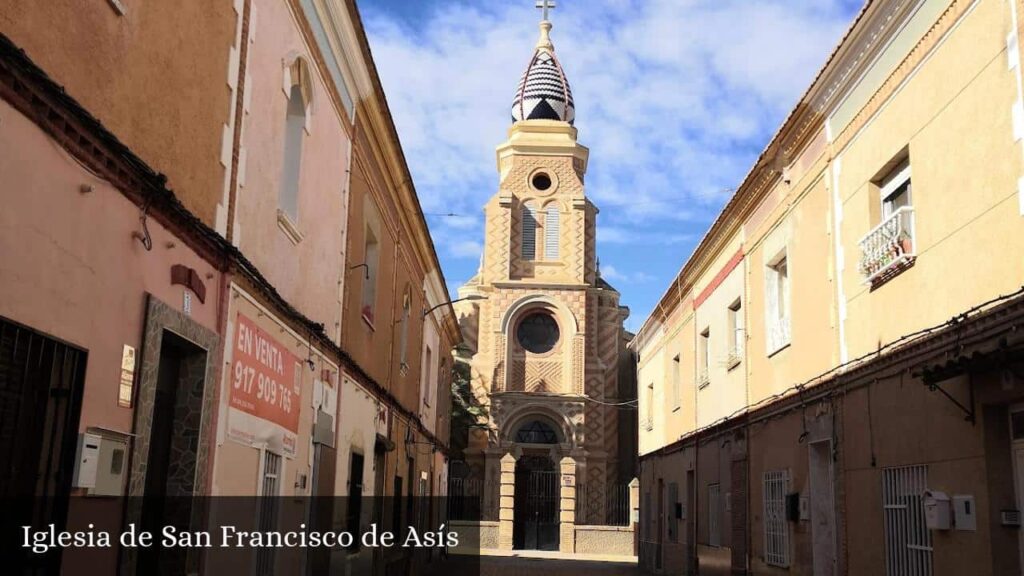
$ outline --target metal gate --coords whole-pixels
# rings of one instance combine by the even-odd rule
[[[16,526],[31,525],[39,529],[52,524],[58,532],[65,526],[72,477],[87,353],[0,317],[0,463],[0,501],[15,504],[3,514],[0,524],[5,534]],[[14,574],[57,574],[60,570],[60,554],[52,553],[44,555],[27,554],[15,560]]]
[[[559,472],[555,471],[527,470],[516,473],[514,517],[514,547],[520,549],[559,550],[559,505],[560,501]]]

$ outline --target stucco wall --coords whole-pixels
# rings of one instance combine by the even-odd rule
[[[96,426],[124,432],[131,432],[133,409],[117,407],[123,345],[128,344],[141,351],[147,291],[176,310],[182,310],[185,287],[170,284],[170,267],[180,263],[197,270],[208,291],[205,302],[192,298],[191,319],[217,333],[219,272],[151,217],[147,221],[154,248],[148,252],[132,234],[141,231],[138,207],[105,181],[88,173],[35,125],[5,102],[0,100],[0,122],[4,126],[0,146],[0,172],[3,176],[4,207],[0,214],[0,315],[85,349],[89,353],[79,429]],[[92,187],[83,194],[82,185]]]
[[[604,526],[575,526],[575,552],[579,554],[592,554],[630,556],[634,556],[634,532],[632,527]]]
[[[128,13],[121,17],[108,2],[11,0],[0,4],[0,30],[26,51],[29,57],[150,166],[168,176],[168,187],[174,190],[188,208],[212,226],[216,207],[222,196],[226,168],[221,163],[224,126],[229,121],[229,107],[234,105],[229,77],[229,54],[240,19],[234,8],[242,2],[169,3],[163,2],[124,2]],[[181,31],[188,30],[187,41]]]

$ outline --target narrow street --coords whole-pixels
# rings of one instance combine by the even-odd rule
[[[486,556],[481,558],[480,576],[535,576],[542,571],[545,576],[606,575],[637,575],[642,574],[636,563],[624,562],[542,558],[543,557],[504,557]]]

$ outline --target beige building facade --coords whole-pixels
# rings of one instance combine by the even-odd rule
[[[869,1],[638,333],[631,347],[638,356],[641,474],[640,556],[643,567],[657,573],[845,574],[1021,574],[1019,515],[1024,482],[1017,455],[1022,431],[1017,412],[1024,395],[1017,324],[1021,311],[1022,189],[1020,3],[1016,1]]]
[[[576,523],[605,524],[608,511],[608,496],[616,486],[623,490],[632,478],[633,443],[619,437],[620,413],[615,404],[631,397],[618,373],[625,342],[622,324],[629,311],[619,304],[619,293],[600,277],[595,246],[596,209],[583,190],[589,150],[578,142],[572,94],[548,36],[550,21],[541,22],[541,37],[517,91],[507,140],[497,148],[498,191],[485,206],[485,245],[478,274],[459,289],[457,312],[470,357],[473,391],[489,412],[486,430],[475,430],[465,454],[465,472],[481,480],[484,520],[516,520],[513,531],[501,534],[499,548],[557,548],[560,471],[570,461],[576,498]],[[503,456],[514,458],[503,465],[515,474],[515,485],[499,490]],[[527,515],[541,516],[541,526],[523,524]]]

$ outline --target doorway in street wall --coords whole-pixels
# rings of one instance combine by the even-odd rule
[[[513,543],[515,549],[559,550],[559,473],[549,455],[524,453],[516,462],[515,479]]]

